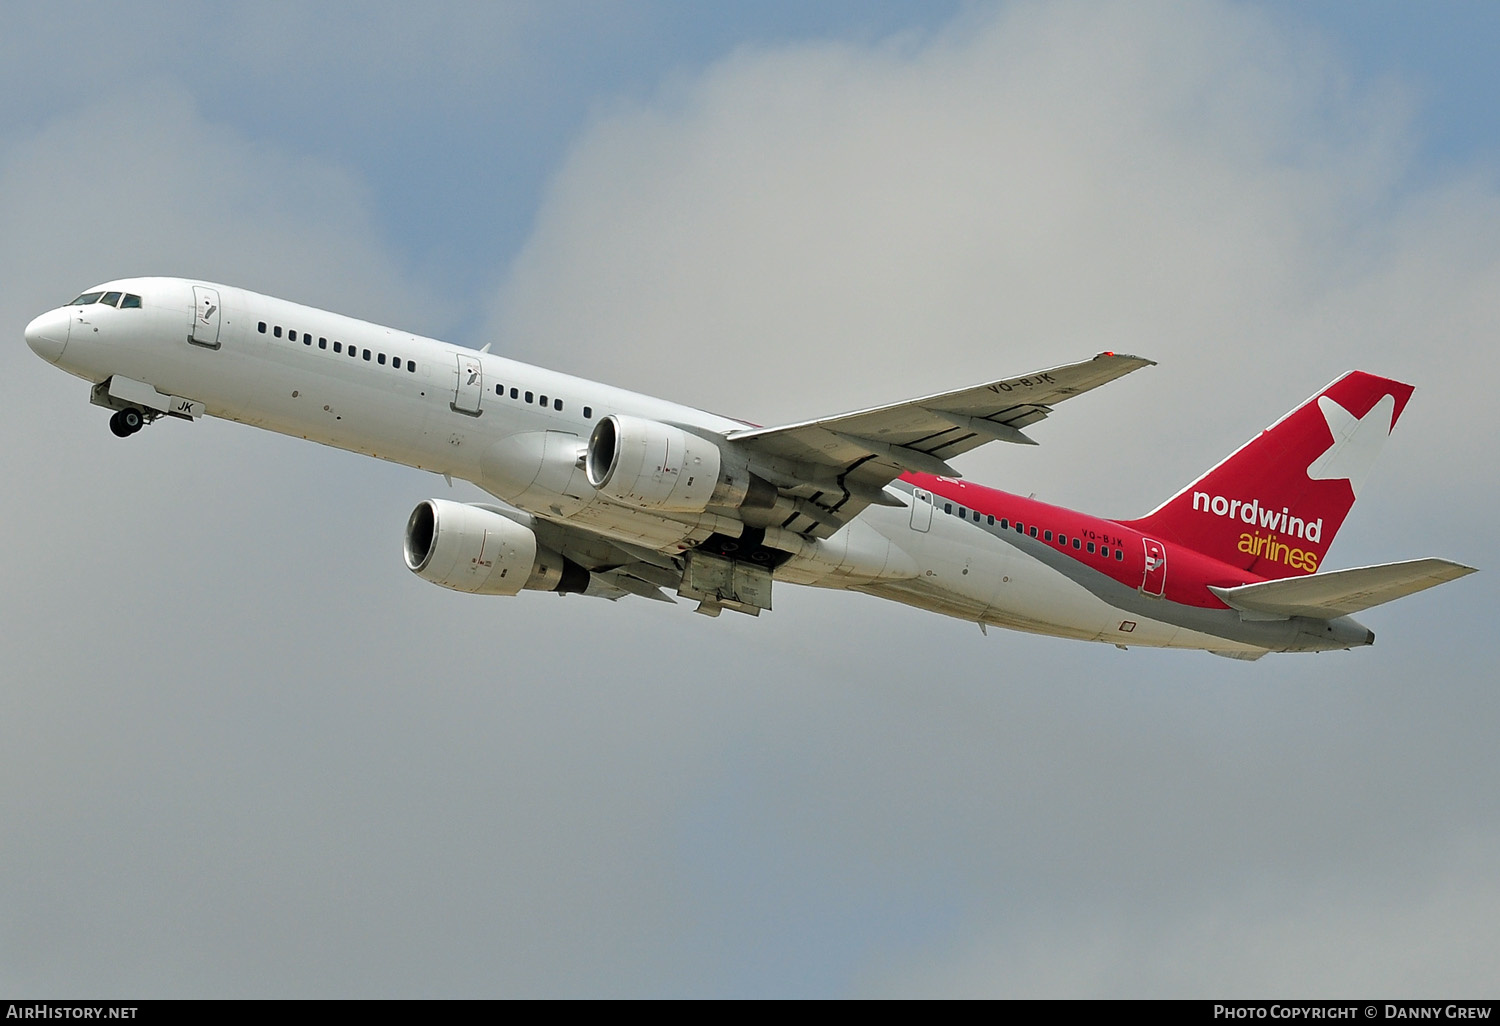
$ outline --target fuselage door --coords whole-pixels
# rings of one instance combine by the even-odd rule
[[[455,395],[451,407],[456,412],[477,416],[481,413],[480,404],[483,391],[482,362],[477,354],[457,354]]]
[[[1166,552],[1162,543],[1148,538],[1143,539],[1145,556],[1145,566],[1141,591],[1148,596],[1160,597],[1163,595],[1166,575]]]
[[[931,492],[916,488],[911,508],[910,517],[910,525],[912,529],[921,532],[929,531],[933,515],[933,501]]]
[[[192,343],[210,348],[218,348],[220,344],[219,340],[221,316],[220,298],[216,289],[194,285],[193,290],[195,304],[194,319],[190,337]]]

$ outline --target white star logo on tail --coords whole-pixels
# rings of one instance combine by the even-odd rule
[[[1348,480],[1356,497],[1392,427],[1396,399],[1387,393],[1361,418],[1357,418],[1326,395],[1319,397],[1318,404],[1333,438],[1332,445],[1307,467],[1307,476],[1314,480]]]

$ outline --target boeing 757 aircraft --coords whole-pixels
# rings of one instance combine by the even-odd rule
[[[852,413],[767,428],[241,289],[190,279],[151,277],[109,281],[32,320],[24,336],[36,354],[92,384],[90,401],[111,411],[112,432],[123,438],[160,419],[225,418],[473,482],[501,502],[470,504],[435,498],[419,502],[405,526],[405,563],[428,582],[470,593],[514,596],[524,589],[673,601],[669,592],[696,602],[699,613],[769,611],[776,582],[859,591],[984,625],[1114,644],[1200,649],[1243,660],[1275,652],[1347,649],[1373,644],[1374,635],[1350,614],[1469,574],[1472,568],[1436,557],[1328,572],[1321,566],[1379,451],[1412,396],[1412,386],[1356,370],[1341,376],[1140,520],[1108,520],[963,481],[949,461],[988,442],[1035,444],[1025,430],[1053,413],[1058,404],[1152,363],[1144,358],[1107,352],[1085,361]]]

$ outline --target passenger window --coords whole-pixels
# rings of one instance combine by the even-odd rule
[[[987,522],[989,526],[994,526],[995,522],[995,517],[992,515],[988,515]]]
[[[1046,530],[1044,533],[1044,540],[1050,543],[1053,539],[1053,532],[1050,530]]]
[[[372,356],[372,352],[367,349],[363,349],[363,358],[366,362],[370,361]]]
[[[259,333],[265,334],[267,331],[267,326],[266,322],[259,322],[258,327]]]
[[[120,304],[120,309],[139,309],[142,305],[142,300],[141,296],[133,294],[126,294]]]
[[[386,354],[379,352],[377,362],[378,364],[384,366],[386,363]]]
[[[1096,550],[1095,542],[1089,541],[1086,547],[1089,554],[1094,554]]]
[[[544,395],[539,397],[538,404],[544,408],[549,405],[548,397]]]
[[[1017,533],[1024,533],[1024,525],[1020,522],[1016,522],[1014,526]]]
[[[999,527],[1003,530],[1009,529],[1009,524],[1008,519],[1002,518],[999,522]]]
[[[324,337],[320,337],[318,341],[318,348],[325,350],[328,348],[328,340]]]
[[[303,338],[304,345],[311,346],[313,342],[313,338],[310,334],[304,333]]]
[[[294,329],[289,329],[287,333],[288,340],[295,342],[298,338],[297,331]]]
[[[495,392],[497,396],[503,397],[504,391],[503,385],[497,384],[495,387]]]
[[[945,503],[944,508],[945,514],[951,515],[953,512],[953,507],[951,503]]]
[[[274,337],[278,338],[282,338],[283,332],[282,327],[278,325],[274,327],[273,332]]]
[[[342,352],[342,343],[339,341],[335,341],[333,344],[333,352],[341,354]]]
[[[583,408],[583,412],[585,419],[592,419],[592,409],[590,406],[586,406]]]
[[[518,389],[513,386],[510,390],[510,397],[513,401],[519,397]]]
[[[528,390],[525,394],[525,403],[531,404],[534,400],[534,394]]]
[[[553,403],[554,410],[560,412],[563,410],[563,401],[559,399],[555,399]]]
[[[401,369],[402,363],[401,358],[397,357],[393,357],[392,362],[393,368],[398,370]]]
[[[966,518],[968,512],[966,508],[962,506],[958,506],[958,516],[961,518]]]
[[[1036,538],[1038,534],[1038,530],[1036,526],[1029,527],[1029,534],[1031,538]]]
[[[122,293],[117,291],[106,292],[99,301],[102,304],[113,307],[117,305]]]
[[[974,511],[972,517],[973,521],[977,523],[981,520],[981,515],[978,511]]]
[[[348,354],[353,358],[357,358],[358,354],[358,347],[352,346],[352,345],[348,347]]]
[[[1123,550],[1116,548],[1114,555],[1117,561],[1123,561]]]
[[[1071,543],[1073,548],[1078,549],[1081,547],[1081,543],[1080,538],[1074,537]]]
[[[406,366],[407,370],[414,373],[416,369],[414,361],[408,360]]]

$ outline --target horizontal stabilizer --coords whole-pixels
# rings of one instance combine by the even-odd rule
[[[1428,558],[1395,563],[1348,569],[1227,588],[1210,586],[1210,590],[1234,609],[1277,617],[1303,616],[1321,619],[1333,619],[1394,600],[1476,572],[1474,568],[1443,559]]]

